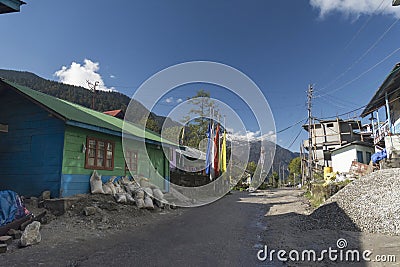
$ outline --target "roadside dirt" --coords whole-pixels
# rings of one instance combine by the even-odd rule
[[[56,247],[63,244],[67,241],[78,242],[82,242],[96,238],[104,238],[110,235],[121,232],[127,229],[133,229],[162,220],[166,217],[178,215],[183,211],[178,209],[173,210],[168,207],[162,209],[155,206],[154,210],[138,209],[134,204],[125,204],[117,203],[111,195],[103,195],[99,194],[93,195],[82,195],[79,201],[74,204],[62,215],[56,216],[46,209],[33,206],[28,202],[25,207],[36,216],[44,211],[47,212],[44,218],[45,223],[42,223],[40,232],[43,240],[40,244],[31,247],[20,249],[16,239],[9,248],[7,253],[24,253],[24,250],[28,250],[36,246],[40,246],[43,250]],[[84,210],[88,207],[92,208],[95,214],[86,215]]]
[[[171,210],[167,209],[158,209],[153,211],[139,210],[134,206],[110,203],[106,196],[93,196],[80,202],[65,214],[42,226],[42,243],[22,249],[15,249],[0,256],[0,266],[7,266],[206,266],[368,266],[398,266],[400,259],[400,236],[389,236],[352,231],[340,230],[340,224],[336,227],[321,227],[318,216],[310,216],[312,210],[300,189],[282,189],[257,191],[253,193],[234,192],[211,204],[196,208]],[[392,263],[331,261],[326,259],[320,262],[306,261],[279,261],[275,255],[272,260],[259,261],[256,254],[267,246],[269,251],[314,250],[318,253],[330,247],[337,250],[337,239],[345,239],[347,243],[346,249],[370,250],[374,253],[369,258],[379,255],[395,255],[398,263]],[[83,215],[83,207],[92,206],[99,208],[94,215],[87,216]]]
[[[278,250],[282,249],[288,252],[292,250],[302,251],[305,250],[315,250],[317,253],[330,248],[339,250],[336,243],[340,239],[344,239],[348,245],[342,249],[344,251],[358,249],[361,253],[365,250],[371,250],[372,254],[368,257],[374,261],[368,262],[362,261],[358,262],[340,261],[339,259],[335,262],[327,260],[328,256],[321,262],[316,263],[307,261],[305,262],[288,261],[283,263],[277,260],[275,255],[274,260],[271,264],[274,266],[329,266],[337,264],[340,266],[352,265],[357,266],[399,266],[400,262],[400,236],[390,236],[378,234],[372,234],[355,231],[351,231],[341,230],[343,225],[331,225],[327,230],[320,221],[324,220],[316,216],[310,216],[312,210],[307,200],[303,196],[303,192],[299,190],[287,189],[280,189],[276,190],[263,191],[256,194],[263,199],[262,203],[270,206],[265,216],[264,222],[266,227],[263,236],[263,242],[258,245],[260,249],[267,245],[270,250]],[[374,260],[376,255],[396,255],[396,263],[379,263]],[[346,215],[338,212],[335,216],[340,216],[346,219]]]

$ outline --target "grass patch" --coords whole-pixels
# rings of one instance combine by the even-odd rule
[[[325,197],[323,195],[319,194],[312,194],[311,191],[306,191],[304,194],[304,198],[305,196],[308,200],[309,198],[310,203],[313,208],[317,208],[322,204],[325,202]]]
[[[317,183],[313,183],[311,187],[311,191],[307,191],[303,194],[308,200],[309,198],[310,203],[313,208],[317,208],[325,202],[326,200],[339,191],[351,182],[350,180],[346,180],[344,181],[335,183],[327,184]]]

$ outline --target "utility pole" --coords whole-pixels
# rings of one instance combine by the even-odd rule
[[[96,88],[99,84],[99,83],[97,80],[94,84],[88,80],[85,82],[87,82],[89,89],[93,91],[92,100],[92,108],[94,111],[95,107],[95,102]]]
[[[308,187],[309,191],[311,188],[311,182],[313,173],[312,172],[312,150],[311,150],[313,145],[312,142],[312,128],[311,130],[312,122],[312,104],[313,90],[313,86],[309,85],[307,93],[307,99],[308,119],[308,130],[309,134],[308,145],[308,175],[307,179]]]

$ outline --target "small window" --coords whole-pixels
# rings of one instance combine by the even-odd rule
[[[334,127],[334,124],[333,123],[329,123],[328,122],[327,127],[332,128]]]
[[[364,163],[363,156],[363,152],[361,151],[357,151],[357,161],[361,163]]]
[[[128,151],[125,153],[126,167],[126,171],[129,171],[133,173],[131,174],[137,174],[138,160],[138,155],[137,151]]]
[[[102,140],[90,137],[87,137],[87,144],[86,157],[85,168],[92,169],[113,170],[114,164],[114,142],[106,140]]]
[[[366,164],[369,164],[371,160],[371,157],[372,153],[370,152],[366,152]]]

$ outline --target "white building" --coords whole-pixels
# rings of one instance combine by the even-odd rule
[[[349,173],[352,162],[355,161],[365,164],[369,164],[371,159],[371,154],[375,153],[374,146],[370,143],[358,141],[353,142],[338,148],[332,151],[332,167],[334,172],[345,173]]]

